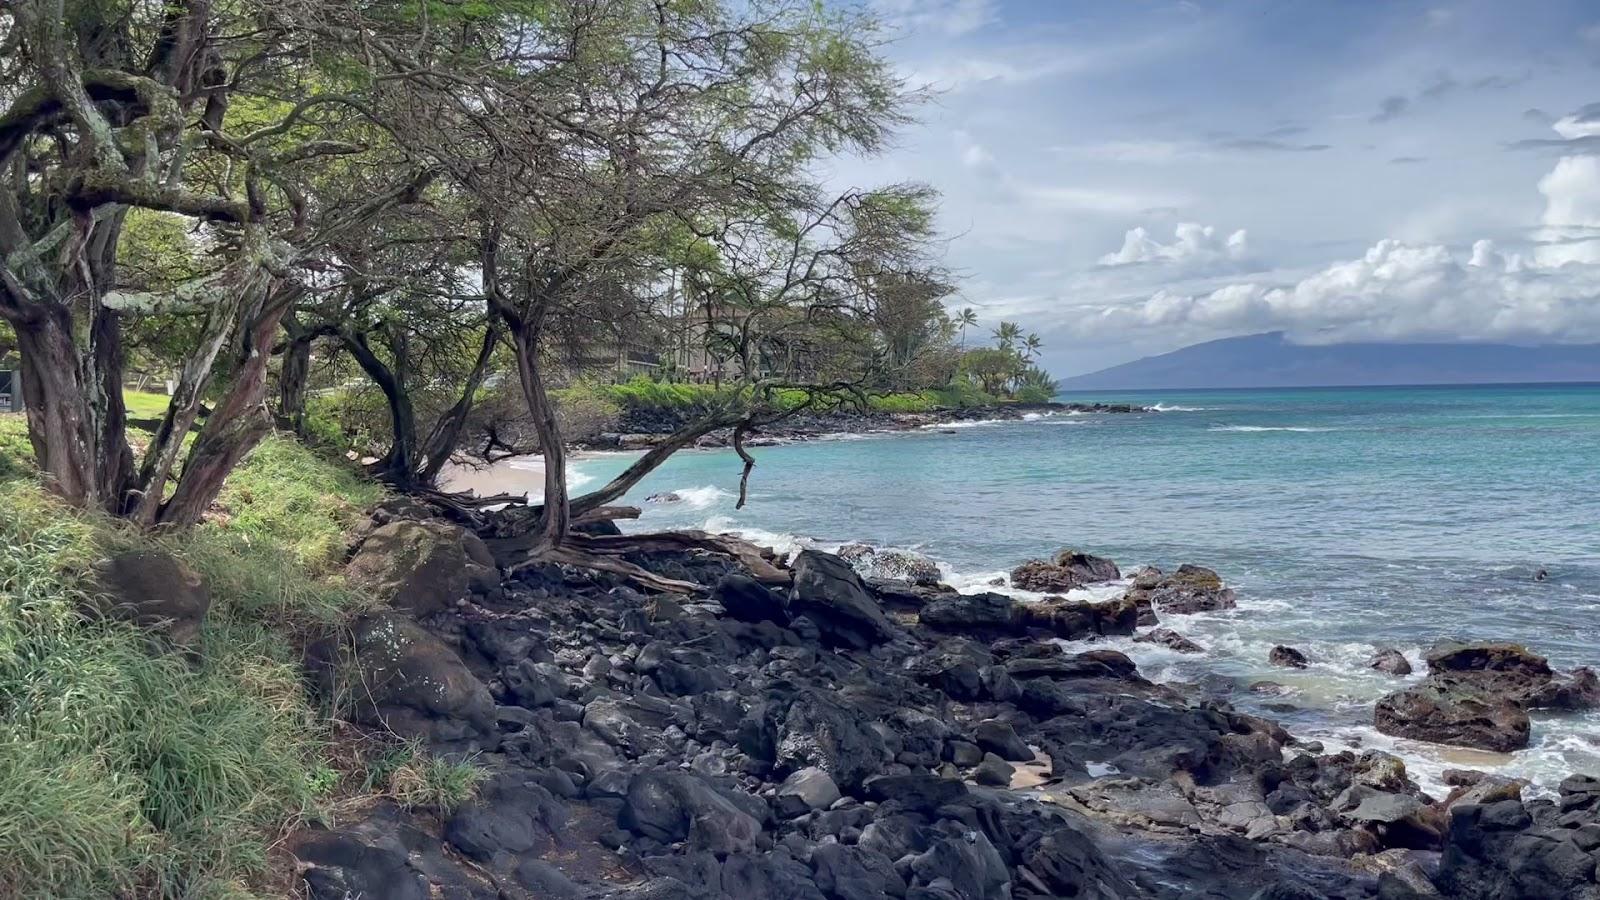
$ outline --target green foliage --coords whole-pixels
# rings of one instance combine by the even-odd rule
[[[288,436],[275,435],[262,442],[230,476],[219,500],[227,515],[217,523],[221,530],[235,535],[243,544],[268,543],[288,552],[290,561],[314,573],[327,571],[339,562],[350,530],[360,519],[363,510],[382,498],[383,490],[344,461],[316,455]]]
[[[132,419],[160,419],[165,415],[170,404],[170,397],[162,394],[129,390],[124,390],[123,395],[127,416]]]
[[[264,869],[268,834],[305,811],[314,798],[309,776],[324,741],[303,694],[294,655],[283,641],[245,617],[223,595],[217,598],[197,666],[173,654],[152,653],[146,636],[129,626],[84,620],[78,611],[87,598],[90,565],[106,548],[134,540],[110,522],[64,508],[29,480],[0,484],[0,747],[0,871],[22,897],[239,896],[241,879]]]

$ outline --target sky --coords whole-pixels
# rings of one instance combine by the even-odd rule
[[[1591,2],[1229,0],[866,0],[889,26],[887,52],[908,85],[932,94],[888,153],[835,163],[832,178],[858,186],[916,180],[940,190],[944,258],[963,286],[951,306],[972,306],[987,329],[1011,319],[1044,338],[1044,364],[1057,375],[1075,374],[1221,337],[1281,330],[1300,342],[1411,341],[1600,342],[1600,4]]]

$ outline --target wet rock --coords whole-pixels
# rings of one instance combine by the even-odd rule
[[[942,574],[934,561],[925,555],[912,551],[894,548],[875,548],[867,544],[854,543],[839,548],[838,556],[852,565],[863,578],[897,580],[914,585],[930,587],[939,584]]]
[[[468,555],[465,542],[476,539],[459,527],[436,521],[399,520],[379,527],[367,537],[346,568],[349,579],[372,596],[396,609],[419,618],[450,606],[465,595],[475,575],[482,575],[482,566]]]
[[[1023,620],[1028,627],[1045,630],[1062,639],[1076,640],[1101,636],[1133,634],[1139,620],[1139,608],[1135,599],[1125,596],[1110,601],[1102,602],[1071,601],[1059,598],[1048,598],[1041,602],[1021,605]]]
[[[712,597],[722,605],[729,617],[746,622],[770,622],[785,626],[789,621],[789,616],[782,598],[755,579],[741,575],[728,575],[717,584]]]
[[[971,595],[958,594],[939,598],[925,605],[918,613],[920,624],[939,630],[981,637],[991,637],[1018,633],[1024,625],[1023,606],[1011,598],[1001,594],[986,592]]]
[[[1041,593],[1065,593],[1079,586],[1080,582],[1074,572],[1044,560],[1035,559],[1022,563],[1010,571],[1010,581],[1012,586],[1021,590],[1033,591]]]
[[[1269,653],[1268,660],[1269,664],[1276,666],[1301,669],[1305,668],[1310,664],[1304,653],[1294,648],[1282,645],[1277,645]]]
[[[1186,637],[1168,628],[1159,627],[1137,636],[1133,640],[1138,643],[1148,643],[1161,645],[1180,653],[1197,654],[1205,652],[1203,647]]]
[[[1369,663],[1369,668],[1391,675],[1399,677],[1412,674],[1413,669],[1406,657],[1399,650],[1387,648],[1379,651]]]
[[[954,699],[967,701],[980,700],[989,692],[983,680],[983,670],[993,663],[992,657],[984,648],[969,641],[952,638],[926,654],[909,658],[904,665],[905,671],[920,682],[935,687]]]
[[[308,653],[308,667],[327,696],[350,696],[355,721],[384,728],[402,737],[420,739],[439,750],[474,750],[492,747],[497,741],[495,703],[486,686],[471,673],[453,649],[411,619],[393,612],[363,615],[352,622],[346,635],[317,642]]]
[[[1508,752],[1527,747],[1531,725],[1526,711],[1507,700],[1425,683],[1416,687],[1386,695],[1375,706],[1375,726],[1380,732],[1394,736],[1501,752]]]
[[[1181,615],[1232,609],[1237,605],[1235,592],[1224,587],[1220,577],[1214,570],[1184,563],[1177,571],[1169,575],[1160,574],[1158,570],[1141,574],[1127,595],[1143,607],[1152,608],[1162,614]]]
[[[186,564],[166,553],[158,551],[133,551],[115,555],[96,564],[97,583],[105,595],[91,600],[88,613],[128,622],[161,636],[180,649],[198,651],[201,645],[202,630],[211,602],[211,596],[201,576]]]
[[[1081,585],[1117,580],[1122,574],[1112,560],[1069,549],[1058,552],[1051,560],[1029,560],[1011,571],[1011,584],[1019,589],[1049,593],[1063,593]]]
[[[891,640],[897,631],[850,565],[836,556],[813,550],[803,550],[796,559],[794,566],[794,583],[788,608],[793,616],[805,616],[815,623],[825,641],[834,645],[862,649]]]
[[[1600,683],[1588,669],[1581,669],[1564,678],[1552,671],[1546,659],[1515,644],[1488,642],[1467,643],[1443,642],[1426,654],[1430,674],[1422,683],[1379,699],[1375,709],[1375,725],[1385,734],[1503,752],[1527,747],[1529,735],[1528,708],[1586,709],[1600,703]]]

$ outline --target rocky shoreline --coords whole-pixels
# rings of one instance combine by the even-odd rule
[[[300,830],[286,842],[310,898],[452,898],[912,900],[1246,898],[1600,898],[1600,780],[1575,774],[1552,799],[1523,799],[1521,783],[1474,771],[1451,772],[1449,797],[1423,794],[1398,758],[1377,750],[1331,753],[1194,686],[1148,682],[1123,653],[1078,644],[1115,634],[1179,643],[1184,615],[1235,604],[1220,575],[1200,566],[1140,571],[1114,600],[1021,602],[998,593],[960,594],[938,583],[938,569],[914,554],[854,545],[833,554],[804,549],[791,561],[721,538],[688,549],[632,553],[627,560],[662,576],[706,586],[689,594],[642,593],[615,576],[545,564],[502,573],[489,541],[399,500],[381,509],[350,563],[351,579],[387,605],[313,647],[307,667],[325,692],[359,684],[351,718],[481,765],[489,774],[475,798],[454,811],[409,812],[383,802],[354,820]],[[1440,655],[1430,689],[1446,697],[1464,680],[1475,699],[1510,690],[1527,702],[1551,683],[1575,706],[1586,676],[1542,672],[1525,649],[1482,644]],[[1052,592],[1122,577],[1112,561],[1072,552],[1018,566],[1010,581]]]
[[[1119,414],[1151,412],[1151,408],[1127,404],[1049,402],[1045,403],[1011,403],[977,407],[943,408],[917,413],[896,413],[844,410],[797,415],[753,433],[745,442],[752,447],[797,442],[844,434],[893,433],[983,421],[1016,421],[1032,416],[1074,414]],[[615,431],[606,432],[576,444],[580,450],[645,450],[691,421],[694,413],[687,410],[630,410],[624,413]],[[704,449],[729,446],[732,430],[722,430],[703,437],[696,445]]]

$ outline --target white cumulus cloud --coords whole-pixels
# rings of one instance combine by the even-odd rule
[[[1142,226],[1133,228],[1126,233],[1122,247],[1116,252],[1106,254],[1099,259],[1099,265],[1110,267],[1152,263],[1189,264],[1214,264],[1224,262],[1241,262],[1249,256],[1247,232],[1241,229],[1225,235],[1212,226],[1206,226],[1195,223],[1183,223],[1176,226],[1173,242],[1164,244],[1155,238]]]
[[[1572,262],[1600,264],[1600,158],[1585,155],[1562,157],[1552,171],[1539,181],[1538,188],[1546,199],[1546,207],[1537,237],[1540,244],[1535,256],[1540,264],[1551,266]]]

